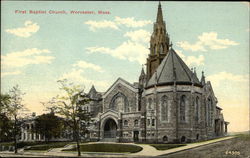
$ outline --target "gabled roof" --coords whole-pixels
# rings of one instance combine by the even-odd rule
[[[200,85],[199,79],[197,77],[188,67],[184,62],[172,48],[171,48],[167,54],[167,55],[163,60],[159,66],[156,71],[149,80],[147,84],[147,88],[148,87],[155,85],[160,85],[164,84],[173,83],[174,81],[177,83],[192,83]]]
[[[138,90],[138,88],[134,86],[134,85],[123,79],[119,77],[109,88],[104,94],[103,92],[103,97],[107,97],[105,96],[110,93],[114,88],[117,84],[121,84],[125,86],[131,90],[137,92]]]

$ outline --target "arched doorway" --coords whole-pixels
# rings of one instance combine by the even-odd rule
[[[108,119],[105,124],[104,127],[104,138],[116,138],[117,126],[116,122],[112,119]]]
[[[186,142],[186,138],[187,137],[183,136],[181,138],[181,143],[185,143]]]

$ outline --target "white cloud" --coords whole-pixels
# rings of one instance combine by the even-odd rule
[[[90,69],[100,72],[104,72],[104,70],[99,66],[82,60],[80,61],[79,61],[75,64],[73,64],[74,67],[78,67],[84,69]]]
[[[137,63],[143,64],[145,63],[145,59],[148,53],[148,49],[143,45],[138,43],[133,42],[129,40],[122,43],[122,44],[117,47],[113,49],[108,48],[104,47],[90,47],[86,48],[89,54],[90,53],[98,53],[107,54],[119,59],[126,60],[133,62],[139,62]]]
[[[26,37],[24,38],[30,37],[30,36],[38,31],[40,27],[37,23],[33,23],[32,21],[25,21],[24,26],[24,27],[9,29],[4,30],[9,33],[13,34],[20,37]]]
[[[249,82],[249,75],[236,75],[231,73],[225,72],[219,72],[221,73],[214,74],[207,77],[207,79],[211,81],[214,86],[218,86],[221,82],[227,81],[242,82]]]
[[[141,29],[139,30],[127,32],[123,35],[126,37],[129,37],[132,41],[136,42],[149,43],[150,39],[150,32],[149,32],[145,30]]]
[[[16,52],[12,52],[1,56],[2,61],[2,65],[8,67],[21,67],[32,64],[40,64],[47,63],[45,64],[51,63],[51,61],[55,58],[52,56],[45,56],[40,54],[46,54],[51,53],[50,51],[46,49],[41,49],[33,48],[31,49],[27,49],[23,51]]]
[[[147,47],[150,37],[150,33],[144,30],[140,29],[135,31],[127,32],[123,35],[126,37],[129,37],[130,39],[124,42],[115,48],[101,47],[100,46],[90,47],[86,48],[87,52],[90,53],[98,53],[111,55],[112,57],[117,58],[123,60],[127,60],[131,62],[137,62],[141,64],[145,64],[146,60],[145,60],[149,51]]]
[[[180,41],[182,42],[177,42],[177,46],[178,46],[185,50],[198,51],[206,51],[206,50],[200,41],[199,41],[194,44],[190,44],[189,42],[185,41]]]
[[[138,27],[142,27],[149,24],[151,24],[153,23],[149,20],[137,20],[139,21],[134,20],[134,17],[124,18],[119,17],[115,17],[115,20],[114,21],[119,25],[125,25],[127,27],[134,27],[134,28]]]
[[[188,43],[190,42],[185,41],[177,42],[177,46],[178,46],[185,50],[190,50],[195,52],[196,51],[207,51],[207,49],[211,49],[213,50],[220,49],[224,49],[230,47],[228,46],[238,45],[239,43],[232,41],[228,39],[218,39],[218,34],[215,32],[211,32],[207,33],[205,32],[201,34],[203,35],[198,36],[198,41],[193,44]]]
[[[1,75],[2,77],[7,76],[14,75],[18,75],[22,73],[21,71],[13,71],[11,72],[2,72]]]
[[[204,65],[204,56],[203,55],[199,55],[199,57],[191,56],[187,56],[185,60],[185,61],[187,65],[192,65],[193,64],[199,66],[200,65]]]
[[[84,70],[80,69],[77,69],[73,68],[70,72],[66,73],[65,73],[58,79],[66,79],[71,82],[73,82],[79,84],[84,84],[85,88],[85,89],[89,89],[92,85],[94,85],[98,88],[96,89],[103,91],[107,89],[109,85],[110,84],[106,81],[102,81],[101,79],[93,80],[89,79],[85,76],[84,75]]]
[[[92,31],[96,31],[98,29],[109,28],[117,30],[119,29],[119,26],[123,26],[135,28],[142,27],[148,24],[152,24],[153,23],[149,20],[135,20],[134,17],[124,18],[119,17],[115,17],[115,19],[113,20],[106,20],[96,21],[90,20],[83,23],[89,25],[89,29]]]
[[[186,56],[181,52],[183,51],[177,50],[176,51],[176,52],[184,61],[188,66],[192,65],[201,66],[199,65],[204,65],[204,61],[205,59],[203,55],[199,55],[199,57],[191,56]]]
[[[104,21],[95,21],[89,20],[91,21],[86,21],[85,24],[89,25],[89,29],[92,31],[96,31],[96,29],[106,28],[110,28],[113,29],[118,30],[118,27],[116,23],[112,21],[102,20]]]

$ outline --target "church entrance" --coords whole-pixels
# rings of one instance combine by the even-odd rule
[[[139,131],[134,131],[134,142],[138,142],[139,140]]]
[[[104,129],[104,138],[116,138],[117,127],[116,122],[112,119],[108,119],[105,124]]]

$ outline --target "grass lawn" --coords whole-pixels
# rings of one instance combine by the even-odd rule
[[[101,143],[99,144],[85,144],[80,146],[82,152],[106,152],[123,153],[135,153],[140,151],[143,149],[140,147],[135,145],[121,144],[109,144]],[[77,151],[76,146],[75,148],[70,149],[66,149],[62,151]]]
[[[158,150],[167,150],[173,148],[184,146],[187,144],[147,144],[150,145],[157,149]]]
[[[39,151],[37,150],[43,151],[48,150],[52,148],[58,148],[63,147],[68,144],[72,143],[70,142],[51,142],[47,144],[41,144],[32,146],[26,149],[24,149],[25,151],[34,150]]]
[[[246,141],[250,141],[250,134],[236,134],[238,135],[234,135],[241,140]]]
[[[18,148],[22,148],[26,146],[38,145],[39,144],[44,144],[44,142],[18,142],[17,145]],[[2,142],[1,144],[0,142],[0,146],[14,146],[14,142]]]

